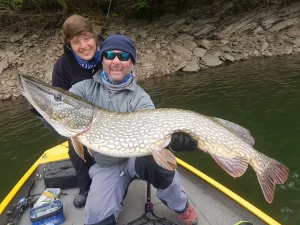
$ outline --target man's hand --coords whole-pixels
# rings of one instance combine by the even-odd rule
[[[175,132],[177,133],[173,133],[172,136],[171,141],[168,147],[172,150],[176,152],[187,151],[191,151],[191,152],[196,150],[198,142],[187,134],[182,132]]]

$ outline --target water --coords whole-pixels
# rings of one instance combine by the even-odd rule
[[[233,179],[216,164],[210,155],[200,152],[176,154],[181,158],[221,183],[247,200],[283,224],[300,224],[300,150],[300,119],[300,63],[295,56],[268,59],[260,59],[249,62],[243,62],[223,67],[201,71],[196,74],[179,73],[175,76],[143,81],[140,85],[149,93],[157,107],[173,107],[192,110],[200,113],[225,119],[235,122],[249,129],[252,133],[256,141],[255,148],[261,152],[284,163],[290,170],[289,180],[283,185],[277,186],[273,204],[268,204],[265,200],[254,172],[250,166],[243,177]],[[58,135],[45,129],[38,118],[33,118],[27,108],[27,104],[24,99],[13,102],[0,102],[0,166],[1,170],[0,181],[2,186],[0,190],[0,199],[4,197],[30,166],[42,153],[46,149],[64,140]]]

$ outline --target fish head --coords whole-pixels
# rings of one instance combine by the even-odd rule
[[[16,76],[18,87],[22,94],[51,126],[61,135],[67,137],[73,137],[89,129],[92,123],[94,116],[94,105],[75,95],[71,93],[60,88],[57,88],[40,81],[31,77],[22,75],[18,75]]]

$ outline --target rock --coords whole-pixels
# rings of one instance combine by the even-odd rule
[[[284,53],[288,55],[292,54],[293,50],[293,46],[291,45],[290,45],[286,47],[284,51]]]
[[[257,27],[257,28],[253,30],[253,34],[262,34],[264,31],[264,29],[260,26]]]
[[[97,25],[93,25],[93,29],[96,34],[97,35],[102,36],[102,26]]]
[[[251,31],[255,32],[254,31],[257,27],[258,26],[257,22],[251,22],[253,23],[246,24],[244,27],[240,28],[239,32],[244,32]]]
[[[17,54],[15,55],[11,55],[13,56],[8,57],[8,63],[11,63],[15,61],[20,55],[21,54]]]
[[[233,50],[227,45],[223,45],[219,48],[224,52],[230,52]]]
[[[27,74],[27,72],[26,68],[22,67],[17,67],[17,69],[20,73],[25,74]]]
[[[51,49],[47,49],[46,52],[48,55],[52,55],[53,54],[53,50]]]
[[[280,31],[284,29],[286,29],[290,27],[299,23],[299,19],[295,18],[291,19],[290,19],[276,24],[269,29],[270,32],[276,32]]]
[[[153,40],[157,40],[153,37],[152,36],[148,37],[147,36],[147,41],[150,42],[155,41]]]
[[[143,63],[142,66],[144,69],[151,70],[155,69],[155,67],[153,63],[151,62],[147,62],[149,63]]]
[[[173,42],[172,41],[171,46],[172,50],[178,54],[179,55],[183,56],[186,60],[190,60],[191,58],[192,52],[186,48],[176,44]]]
[[[146,54],[142,54],[141,59],[142,62],[150,62],[148,61],[155,62],[156,60],[156,55]]]
[[[12,96],[11,94],[3,94],[1,99],[7,101],[5,100],[9,100],[13,97]]]
[[[187,63],[183,69],[181,70],[188,72],[195,72],[199,70],[200,68],[199,64],[199,60],[198,57],[194,56],[193,55],[190,61],[187,61]]]
[[[164,50],[162,50],[161,53],[162,56],[166,56],[168,53],[168,51]]]
[[[224,39],[220,40],[220,44],[221,43],[225,45],[229,43],[229,41]]]
[[[206,65],[210,67],[212,67],[217,66],[222,64],[222,62],[216,55],[206,54],[202,59],[202,60],[205,64]]]
[[[172,57],[174,67],[175,65],[174,71],[177,71],[181,69],[186,66],[187,62],[187,61],[182,58],[182,57],[175,55],[173,56]]]
[[[295,38],[300,37],[300,27],[294,27],[290,28],[286,34],[287,36],[291,38]]]
[[[171,31],[178,30],[179,27],[185,23],[186,23],[186,19],[182,18],[184,19],[180,19],[176,21],[166,29],[170,30],[168,31],[173,30]]]
[[[261,52],[262,52],[266,51],[269,45],[268,42],[263,42],[261,46]]]
[[[203,67],[220,65],[225,61],[233,62],[263,56],[273,56],[300,53],[300,27],[299,22],[300,4],[292,4],[281,9],[277,6],[266,9],[257,9],[241,13],[234,13],[233,3],[227,10],[221,13],[223,4],[216,10],[211,11],[201,8],[197,8],[183,12],[179,15],[166,16],[155,19],[150,22],[131,20],[125,22],[123,18],[111,17],[109,21],[102,22],[94,27],[96,33],[104,32],[104,36],[116,33],[125,34],[131,37],[137,48],[138,60],[135,69],[140,79],[155,76],[163,75],[180,70],[193,73]],[[14,78],[11,72],[28,74],[49,82],[51,79],[52,69],[57,58],[63,54],[60,29],[52,29],[49,25],[49,30],[42,29],[27,37],[20,32],[12,35],[4,31],[0,37],[1,48],[0,53],[0,70],[2,74],[0,81],[0,98],[14,98],[16,91],[15,83],[6,82]]]
[[[151,55],[153,52],[153,50],[149,49],[150,50],[146,50],[146,53]]]
[[[227,26],[222,30],[220,31],[219,36],[221,38],[225,39],[231,37],[233,34],[238,33],[249,30],[254,30],[257,25],[255,20],[257,20],[259,19],[259,15],[257,15],[257,12],[253,12],[246,15],[242,18],[239,18],[239,20]]]
[[[223,54],[225,55],[223,56],[225,60],[232,62],[236,61],[235,60],[235,58],[229,54],[225,53],[227,54]]]
[[[2,74],[3,70],[7,68],[8,68],[8,60],[6,59],[4,59],[0,61],[0,74]]]
[[[198,46],[199,44],[200,46],[205,48],[206,49],[210,50],[211,48],[211,42],[208,40],[201,40],[198,42]]]
[[[186,40],[183,40],[183,45],[187,48],[192,51],[197,47],[199,46],[193,41],[188,39],[184,39]]]
[[[263,28],[267,30],[268,29],[273,26],[273,24],[281,20],[277,15],[273,15],[269,17],[263,21],[262,20],[262,24],[261,22]]]
[[[292,41],[296,47],[300,47],[300,37],[297,38]]]
[[[274,56],[273,55],[273,54],[267,50],[268,51],[263,52],[262,55],[268,57]]]
[[[259,55],[258,49],[257,51],[256,48],[253,52],[254,55],[257,56]]]
[[[19,33],[17,33],[10,36],[10,42],[14,43],[15,42],[19,41],[20,40],[24,37],[25,33],[21,32]]]
[[[6,54],[4,52],[0,52],[0,60],[1,60],[5,58],[6,58]]]
[[[194,36],[197,38],[205,38],[209,37],[210,34],[215,30],[216,30],[216,28],[214,24],[206,24],[200,28],[195,34],[194,32]]]
[[[46,71],[44,74],[45,79],[46,77],[46,82],[50,82],[52,80],[52,76],[53,68],[54,65],[53,65],[47,70]]]
[[[194,52],[194,55],[200,58],[202,58],[205,54],[207,50],[202,48],[197,48],[199,47],[195,48],[193,54]]]
[[[7,57],[12,57],[16,54],[14,52],[10,51],[6,51],[5,54]]]
[[[144,30],[139,30],[138,32],[137,30],[137,35],[144,39],[148,36],[147,32]]]

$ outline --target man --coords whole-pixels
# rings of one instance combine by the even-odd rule
[[[96,35],[93,30],[93,27],[89,20],[79,15],[75,14],[67,18],[62,26],[63,42],[64,42],[63,46],[64,52],[55,63],[52,75],[52,85],[58,87],[69,90],[72,85],[86,79],[91,79],[94,74],[102,68],[102,65],[100,61],[100,49],[98,45],[100,45],[101,38]],[[77,177],[79,189],[79,193],[75,197],[73,201],[74,206],[78,208],[83,207],[85,204],[87,195],[91,184],[91,180],[88,174],[89,169],[94,163],[94,161],[85,148],[85,155],[86,163],[77,155],[71,142],[69,140],[69,149],[68,153],[71,161],[75,169]],[[41,118],[47,128],[51,130],[55,130],[52,127]],[[41,117],[35,109],[31,108],[30,110],[35,114]]]
[[[152,155],[143,157],[133,158],[120,158],[108,156],[90,150],[96,163],[90,168],[89,172],[92,182],[85,207],[84,218],[84,224],[89,225],[114,225],[119,214],[123,209],[122,204],[123,198],[126,194],[126,190],[132,180],[136,178],[147,181],[153,185],[158,190],[157,195],[170,209],[178,213],[178,217],[182,224],[187,225],[197,224],[197,215],[193,208],[189,205],[187,196],[183,190],[178,172],[166,170],[159,166],[154,160]],[[112,35],[101,44],[100,59],[102,62],[103,69],[96,73],[92,79],[81,81],[72,86],[69,91],[77,95],[106,109],[121,112],[131,112],[148,109],[153,109],[154,105],[149,96],[136,82],[136,77],[133,71],[134,64],[136,63],[136,50],[134,45],[130,38],[120,35]],[[175,151],[180,151],[185,150],[192,151],[196,149],[197,142],[189,136],[183,133],[174,133],[169,147]]]

